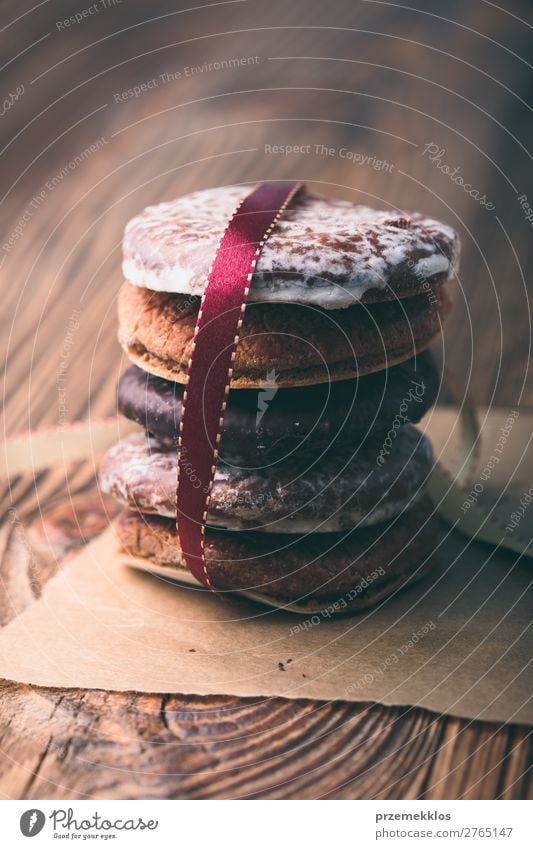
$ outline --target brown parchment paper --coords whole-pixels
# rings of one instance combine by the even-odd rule
[[[178,693],[368,701],[399,705],[415,705],[462,717],[533,724],[531,602],[531,561],[479,544],[444,527],[439,547],[441,566],[422,583],[357,616],[331,618],[323,614],[305,615],[274,611],[241,599],[220,599],[199,588],[185,587],[132,569],[119,557],[112,527],[77,556],[46,585],[44,596],[0,632],[0,677],[35,685]],[[508,465],[507,484],[519,466],[518,490],[528,483],[532,457],[524,449],[526,434],[531,435],[531,422],[522,418],[513,423],[514,445],[509,454],[521,462]],[[453,426],[448,414],[433,415],[431,433],[438,455],[447,443]],[[490,456],[507,414],[500,410],[486,425],[484,455]],[[502,470],[498,468],[496,484],[502,486]],[[520,428],[522,445],[518,450]]]

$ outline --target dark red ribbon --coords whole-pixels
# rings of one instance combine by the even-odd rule
[[[187,566],[196,579],[211,589],[204,551],[204,536],[210,497],[218,458],[218,449],[235,351],[242,322],[253,272],[262,248],[272,229],[300,187],[298,183],[266,183],[260,185],[244,198],[230,220],[220,242],[209,276],[198,314],[191,358],[188,367],[187,383],[183,398],[184,407],[180,424],[177,493],[176,525],[183,557]]]

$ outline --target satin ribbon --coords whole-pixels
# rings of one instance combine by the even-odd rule
[[[184,407],[180,424],[178,465],[176,526],[183,558],[192,575],[204,585],[213,590],[208,574],[204,548],[206,523],[210,498],[218,457],[218,450],[235,354],[253,273],[263,245],[277,222],[300,187],[298,183],[263,183],[245,197],[232,216],[223,235],[210,271],[198,314],[183,401]]]

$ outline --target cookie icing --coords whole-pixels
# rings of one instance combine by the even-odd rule
[[[368,446],[353,454],[333,449],[313,464],[308,458],[293,458],[291,462],[254,471],[218,463],[208,513],[208,525],[233,530],[259,530],[263,532],[291,533],[338,532],[382,522],[398,514],[419,497],[432,465],[432,451],[430,441],[413,427],[408,425],[400,428],[383,465],[377,462],[379,446]],[[102,489],[131,509],[173,518],[176,512],[176,491],[177,455],[175,448],[164,448],[142,433],[134,433],[113,446],[104,456],[100,476]]]
[[[419,291],[426,282],[449,279],[458,264],[459,238],[451,227],[418,213],[409,214],[377,210],[350,202],[312,195],[302,189],[278,223],[263,248],[252,281],[250,300],[265,302],[291,302],[316,305],[328,309],[345,308],[361,300],[371,301]],[[126,225],[123,243],[123,271],[127,282],[156,291],[201,295],[214,256],[227,223],[240,201],[252,188],[239,185],[198,191],[145,209]]]

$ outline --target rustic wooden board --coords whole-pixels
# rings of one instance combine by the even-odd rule
[[[0,342],[6,363],[3,391],[5,432],[114,412],[114,383],[124,364],[115,340],[114,300],[121,282],[119,245],[124,222],[143,205],[194,188],[226,182],[284,176],[298,177],[342,197],[426,211],[448,220],[461,231],[465,251],[455,314],[446,329],[442,353],[449,368],[465,379],[479,402],[533,406],[533,390],[528,369],[530,326],[527,273],[531,257],[531,232],[516,197],[523,192],[533,197],[527,142],[531,72],[527,64],[530,8],[526,2],[509,2],[504,10],[481,0],[467,4],[457,1],[424,3],[421,12],[376,2],[256,0],[185,12],[190,5],[162,0],[154,12],[142,0],[131,0],[61,32],[56,22],[72,13],[72,3],[36,4],[29,0],[3,1],[3,92],[25,91],[1,119],[2,245],[26,210],[32,212],[12,250],[0,252],[3,297]],[[467,722],[422,711],[301,701],[128,695],[117,693],[43,690],[3,683],[0,695],[0,795],[6,798],[282,797],[473,798],[519,798],[529,795],[530,730]],[[0,620],[4,623],[27,605],[70,551],[99,531],[114,508],[95,494],[93,464],[81,463],[70,468],[21,477],[1,487],[4,523],[0,535]],[[392,170],[347,165],[338,154],[282,157],[265,153],[265,144],[323,144],[390,161]],[[260,60],[243,68],[196,73],[117,103],[116,94],[161,74],[243,55]],[[427,161],[420,151],[432,140],[446,150],[445,159],[497,203],[497,215],[490,214]],[[103,135],[102,148],[71,170],[72,159]],[[46,182],[68,169],[51,190]],[[44,191],[43,202],[35,210],[31,202]],[[67,394],[60,400],[63,374]]]

